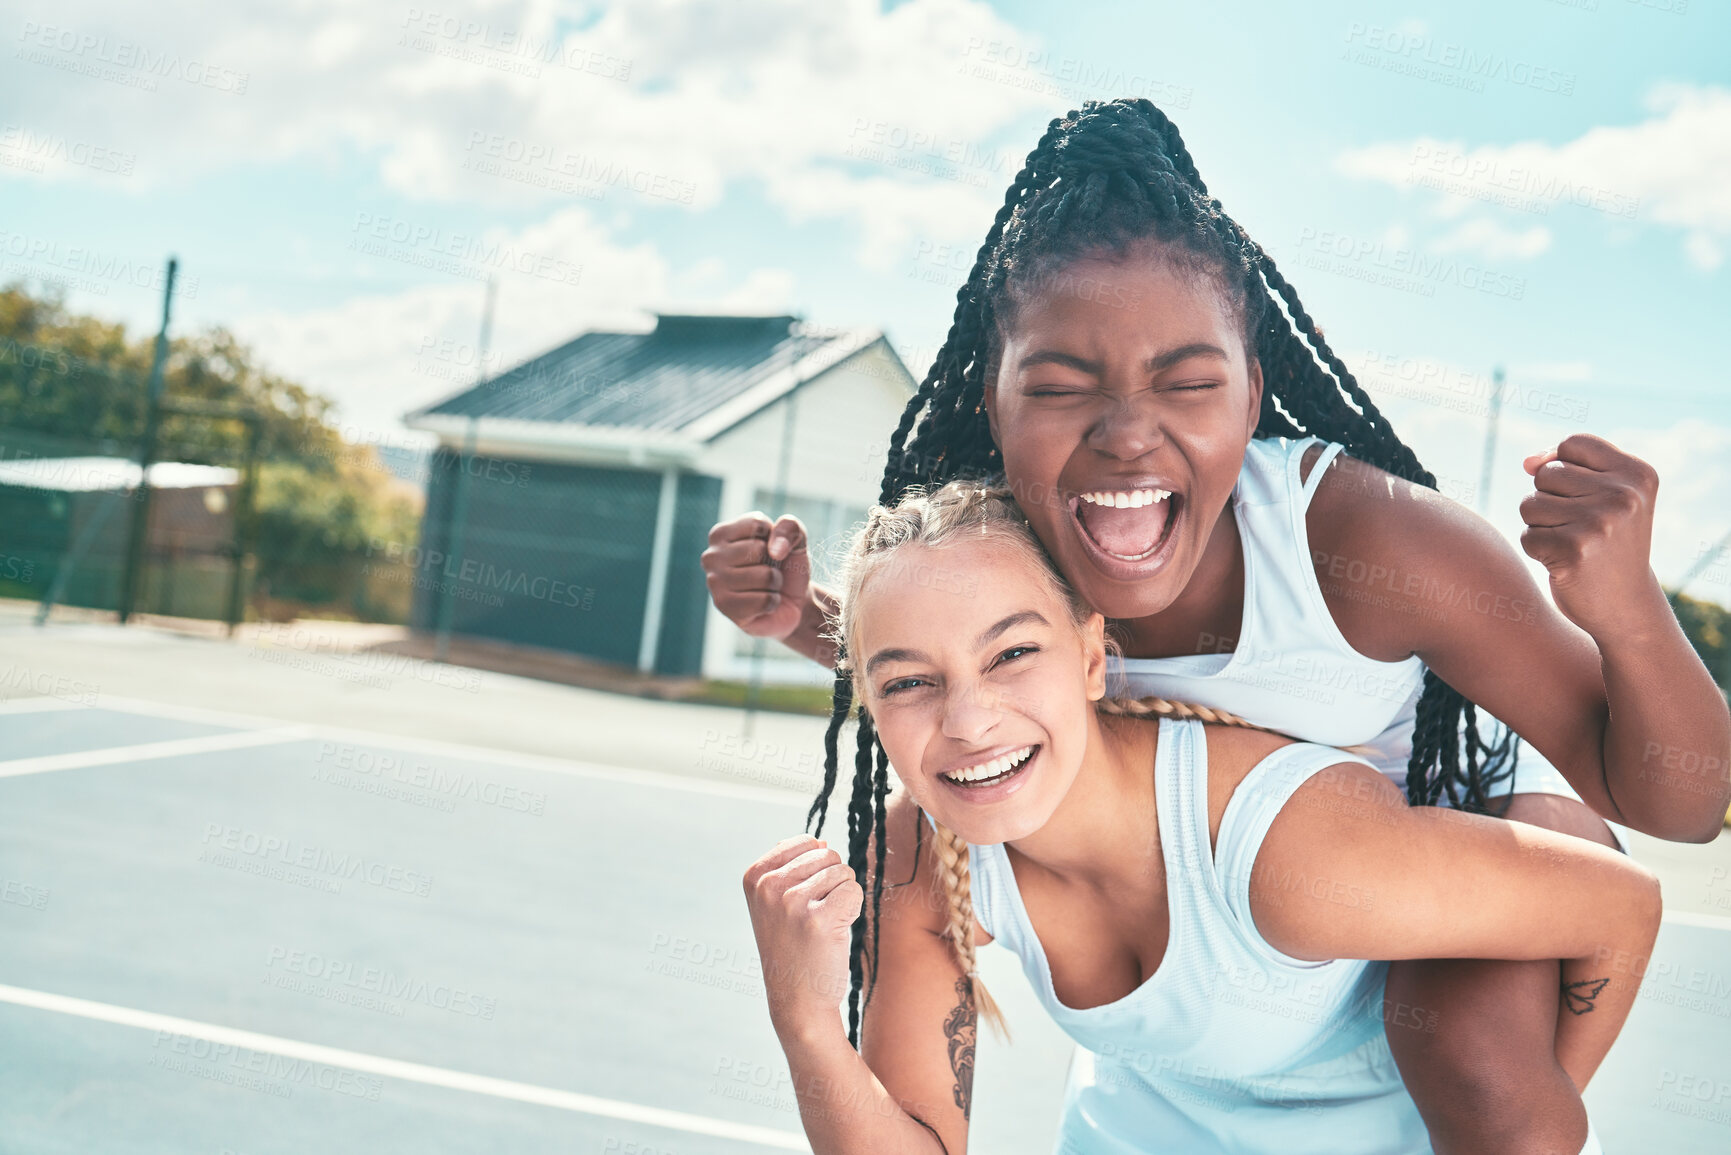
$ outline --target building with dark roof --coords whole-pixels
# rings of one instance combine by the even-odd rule
[[[876,494],[889,436],[915,383],[881,332],[812,328],[795,317],[661,315],[647,333],[589,332],[476,386],[405,416],[408,427],[436,434],[417,574],[415,626],[554,648],[662,674],[743,678],[754,643],[711,607],[698,560],[714,522],[756,509],[797,514],[807,523],[821,572]],[[764,669],[770,679],[808,681],[824,674],[776,645]]]

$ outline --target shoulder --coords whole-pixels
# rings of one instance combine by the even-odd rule
[[[1313,544],[1326,540],[1343,541],[1363,536],[1359,529],[1396,533],[1408,540],[1422,541],[1439,530],[1451,533],[1495,532],[1465,506],[1436,490],[1407,480],[1341,452],[1328,463],[1307,512]],[[1308,477],[1321,448],[1312,446],[1301,463],[1301,475]]]
[[[1216,840],[1227,805],[1240,784],[1255,766],[1279,749],[1294,744],[1294,738],[1247,727],[1208,723],[1201,728],[1206,742],[1209,831],[1211,844]]]
[[[1443,592],[1467,585],[1478,586],[1524,566],[1511,547],[1490,524],[1452,498],[1341,453],[1328,463],[1305,516],[1313,568],[1330,612],[1356,650],[1382,660],[1398,660],[1427,647],[1443,616],[1429,612]]]
[[[887,934],[920,929],[935,936],[943,934],[948,922],[948,900],[943,881],[943,868],[932,826],[913,797],[899,783],[885,801],[885,858],[882,915]],[[975,920],[976,943],[992,941]],[[868,847],[867,864],[868,877],[875,865],[873,849]]]

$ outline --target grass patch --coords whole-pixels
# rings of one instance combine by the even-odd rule
[[[756,698],[756,707],[779,712],[827,716],[831,708],[831,692],[828,688],[809,686],[764,685],[759,687]],[[695,692],[681,699],[687,701],[742,708],[746,705],[749,689],[748,683],[722,680],[705,680]]]

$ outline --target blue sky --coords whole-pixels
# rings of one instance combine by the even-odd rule
[[[1515,392],[1489,499],[1493,521],[1513,532],[1520,455],[1583,427],[1654,460],[1665,477],[1654,569],[1669,580],[1730,526],[1731,409],[1721,348],[1731,304],[1731,9],[1699,0],[1503,0],[1499,3],[976,4],[959,0],[591,4],[281,5],[25,3],[0,25],[0,279],[64,280],[72,306],[148,328],[157,308],[151,271],[172,251],[187,278],[176,327],[230,326],[275,368],[339,399],[351,427],[396,436],[396,416],[471,380],[485,277],[498,275],[495,368],[595,326],[643,326],[651,309],[790,310],[819,323],[884,328],[918,374],[946,330],[954,292],[1013,171],[1049,118],[1092,96],[1148,95],[1177,121],[1213,193],[1284,266],[1311,311],[1420,453],[1464,501],[1476,504],[1488,368],[1503,363]],[[1696,592],[1731,601],[1731,575],[1719,566]]]

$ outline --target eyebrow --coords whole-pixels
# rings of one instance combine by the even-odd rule
[[[1223,348],[1207,342],[1193,342],[1152,355],[1144,363],[1144,369],[1149,372],[1161,372],[1189,358],[1204,356],[1226,361],[1230,358]],[[1041,365],[1056,365],[1099,376],[1103,368],[1102,363],[1057,350],[1038,350],[1023,357],[1016,366],[1019,372]]]
[[[1051,625],[1043,615],[1033,610],[1024,610],[1007,616],[981,633],[975,640],[974,646],[976,650],[984,647],[1006,632],[1021,625],[1030,624]],[[891,648],[878,651],[866,663],[865,672],[868,676],[876,667],[887,662],[909,662],[930,661],[930,657],[921,651],[907,648]]]

